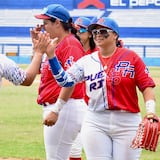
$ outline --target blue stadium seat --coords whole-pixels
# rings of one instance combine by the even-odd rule
[[[115,19],[118,23],[120,27],[120,38],[123,39],[125,45],[129,46],[138,52],[140,56],[144,57],[144,47],[137,47],[138,44],[142,46],[145,45],[152,45],[152,47],[145,50],[148,57],[152,56],[156,57],[160,57],[160,48],[155,47],[153,50],[153,45],[160,45],[160,9],[108,9],[104,10],[98,9],[76,9],[78,0],[64,0],[60,2],[62,3],[65,7],[69,9],[70,13],[74,20],[80,16],[86,16],[90,18],[94,21],[98,18],[102,16],[108,16]],[[38,3],[34,0],[8,0],[6,1],[0,1],[0,24],[1,22],[0,31],[0,51],[5,52],[11,49],[17,52],[17,48],[12,49],[8,46],[4,48],[4,44],[18,44],[16,45],[22,44],[22,45],[19,49],[21,55],[28,55],[32,52],[30,46],[23,46],[23,44],[30,44],[31,46],[31,42],[29,30],[32,27],[37,26],[35,25],[43,22],[41,20],[37,20],[34,16],[35,14],[40,13],[42,8],[47,5],[53,3],[53,0],[38,0]],[[54,3],[60,3],[59,0],[54,0]],[[132,46],[130,45],[136,45],[136,46]]]

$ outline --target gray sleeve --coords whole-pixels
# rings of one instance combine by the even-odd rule
[[[15,85],[19,85],[23,83],[26,78],[26,72],[22,69],[13,61],[5,56],[0,56],[0,82],[2,78],[6,78],[5,79],[10,81],[11,82]]]

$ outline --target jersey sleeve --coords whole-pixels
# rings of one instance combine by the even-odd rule
[[[68,43],[68,45],[60,50],[60,52],[57,52],[56,55],[58,59],[61,63],[64,70],[66,70],[70,68],[77,60],[84,56],[84,51],[82,47],[82,46],[79,45],[79,42],[78,44],[74,42],[73,43],[73,44],[70,43],[72,42]]]
[[[15,85],[19,85],[23,83],[26,78],[26,72],[22,69],[13,61],[4,56],[1,56],[0,63],[0,79],[5,78],[5,79],[10,81],[11,82]]]
[[[147,67],[141,58],[137,55],[136,60],[137,65],[134,65],[137,67],[135,68],[136,74],[136,83],[138,87],[140,90],[140,91],[144,91],[145,88],[150,87],[155,87],[155,84],[151,76],[150,75],[148,67]]]
[[[63,87],[70,87],[75,85],[75,84],[80,82],[83,81],[84,76],[83,73],[83,68],[79,66],[79,65],[81,61],[82,60],[78,60],[76,63],[74,63],[66,72],[60,64],[57,58],[58,57],[55,57],[49,60],[49,61],[51,68],[53,74],[58,84]]]

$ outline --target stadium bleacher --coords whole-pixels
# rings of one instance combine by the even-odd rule
[[[102,9],[89,8],[83,9],[77,9],[76,3],[77,3],[81,0],[73,1],[69,1],[65,0],[61,3],[68,8],[71,15],[74,19],[80,16],[86,16],[90,18],[94,21],[98,18],[104,15],[115,19],[118,23],[120,27],[120,38],[123,39],[124,43],[127,47],[132,48],[138,52],[140,56],[144,57],[144,48],[145,50],[145,57],[156,57],[160,58],[160,9],[153,9],[155,8],[147,9],[116,9],[112,8]],[[34,0],[26,0],[28,1],[22,0],[21,2],[17,0],[9,0],[7,1],[0,1],[0,50],[2,53],[15,52],[20,52],[17,54],[24,56],[28,56],[32,54],[30,34],[28,30],[38,24],[43,22],[34,18],[35,14],[40,12],[42,8],[48,4],[53,3],[53,0],[44,1],[46,0],[40,0],[37,5]],[[60,1],[55,0],[54,3],[60,3]],[[20,45],[17,49],[16,44]],[[29,46],[24,46],[25,43]],[[147,46],[151,46],[146,48],[145,48],[147,44]],[[14,44],[13,46],[10,44]]]

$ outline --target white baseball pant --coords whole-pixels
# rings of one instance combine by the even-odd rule
[[[141,152],[141,149],[132,149],[130,146],[133,139],[136,134],[137,129],[141,119],[140,113],[133,113],[118,111],[111,111],[107,110],[103,112],[101,112],[87,111],[81,131],[82,139],[83,146],[86,154],[87,160],[138,160],[140,156]]]
[[[75,140],[81,129],[81,127],[85,113],[87,108],[86,104],[83,99],[76,99],[70,98],[66,104],[63,107],[59,114],[58,120],[57,120],[56,124],[50,127],[44,125],[44,139],[46,155],[46,159],[49,160],[67,160],[68,156],[69,158],[71,148],[74,140]],[[54,104],[44,107],[43,117],[45,117],[50,112],[52,107],[54,107]]]

